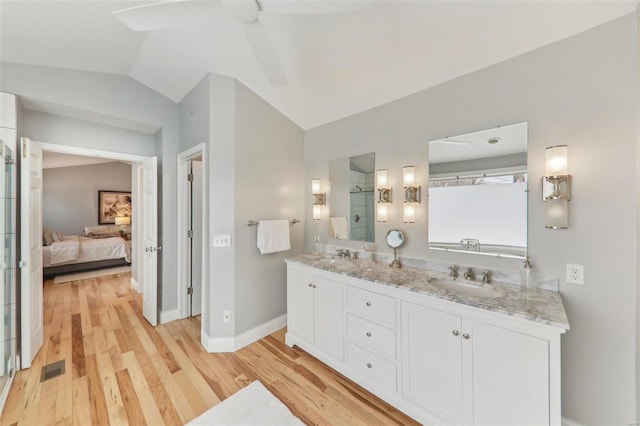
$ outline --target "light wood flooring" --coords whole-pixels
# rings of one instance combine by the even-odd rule
[[[210,354],[200,344],[200,324],[198,318],[185,319],[152,328],[141,315],[141,297],[130,288],[128,273],[56,285],[50,280],[44,284],[44,344],[29,369],[18,372],[8,398],[0,425],[85,425],[96,424],[169,425],[184,424],[255,380],[259,380],[298,417],[307,424],[373,425],[378,424],[416,424],[412,420],[298,348],[290,348],[284,344],[284,329],[234,353]],[[40,383],[41,367],[60,360],[66,360],[66,374]]]

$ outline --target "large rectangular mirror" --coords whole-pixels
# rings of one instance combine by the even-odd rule
[[[437,140],[429,141],[429,245],[431,249],[458,251],[508,257],[525,257],[527,252],[527,123],[520,123]]]
[[[375,220],[374,211],[375,199],[374,194],[375,176],[375,153],[369,153],[361,155],[333,160],[329,164],[329,173],[331,185],[329,196],[330,220],[330,237],[335,239],[356,240],[370,242],[375,242]]]

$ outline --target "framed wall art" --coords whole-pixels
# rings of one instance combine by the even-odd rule
[[[115,224],[115,218],[118,216],[122,216],[131,217],[131,192],[114,191],[100,190],[98,200],[98,224]]]

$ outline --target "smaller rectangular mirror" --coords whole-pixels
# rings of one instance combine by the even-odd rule
[[[507,257],[525,257],[527,252],[527,122],[437,140],[429,141],[429,245],[431,249],[458,251]]]
[[[361,155],[333,160],[329,164],[329,174],[331,185],[329,196],[329,207],[330,211],[329,232],[330,237],[336,239],[344,239],[371,242],[375,242],[375,218],[374,214],[375,200],[374,194],[375,178],[375,153],[369,153]]]

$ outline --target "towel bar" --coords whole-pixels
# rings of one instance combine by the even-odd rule
[[[258,225],[259,221],[248,220],[248,226],[254,226]],[[290,224],[295,224],[300,222],[299,220],[295,219],[291,219],[289,220]]]

